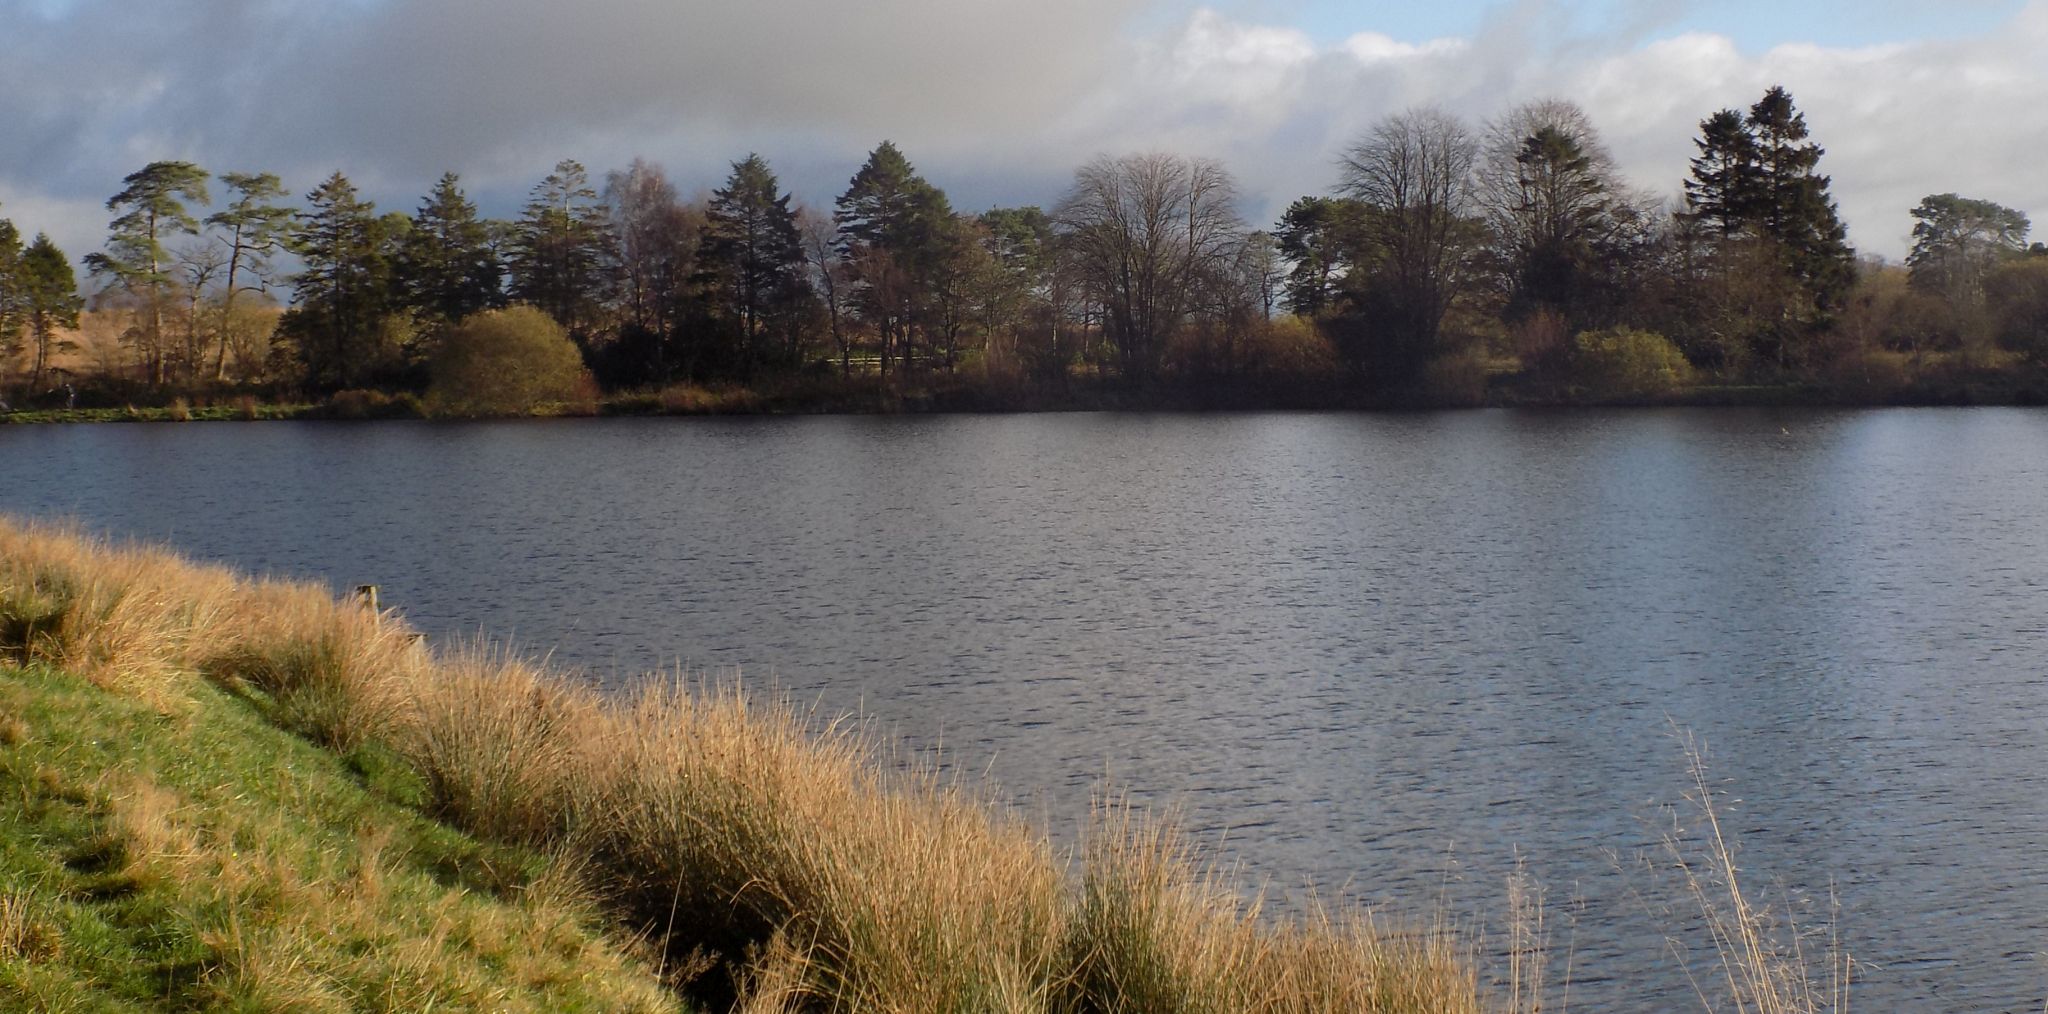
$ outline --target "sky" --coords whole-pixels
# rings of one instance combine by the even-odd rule
[[[1478,126],[1524,101],[1563,97],[1584,106],[1635,187],[1676,198],[1699,121],[1720,108],[1745,108],[1775,83],[1788,87],[1827,154],[1821,163],[1859,249],[1898,260],[1910,246],[1910,210],[1924,195],[1954,191],[2048,218],[2048,0],[1439,0],[1433,3],[1324,0],[581,0],[0,0],[0,212],[29,234],[46,230],[75,260],[104,242],[108,198],[127,174],[155,159],[188,159],[215,171],[276,171],[296,195],[341,170],[384,209],[411,211],[442,171],[456,171],[487,213],[509,216],[558,159],[577,158],[599,178],[640,156],[665,167],[686,197],[710,191],[750,151],[765,155],[799,203],[826,208],[877,141],[891,138],[960,210],[1056,202],[1079,165],[1097,154],[1160,151],[1219,158],[1237,175],[1247,219],[1268,226],[1294,197],[1332,189],[1341,152],[1384,115],[1434,104]]]

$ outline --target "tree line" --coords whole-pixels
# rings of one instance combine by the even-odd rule
[[[1783,383],[1956,359],[1987,369],[2032,370],[2048,358],[2048,256],[2020,211],[1946,192],[1916,206],[1912,254],[1901,267],[1851,250],[1805,117],[1781,87],[1750,105],[1703,118],[1681,195],[1670,201],[1628,186],[1587,114],[1567,101],[1530,102],[1478,126],[1431,107],[1386,117],[1343,151],[1332,191],[1295,200],[1269,230],[1244,220],[1233,175],[1216,161],[1160,153],[1099,157],[1080,167],[1056,205],[960,213],[892,142],[875,147],[828,210],[798,207],[759,154],[740,159],[709,198],[686,202],[661,167],[641,160],[597,179],[575,160],[558,163],[512,221],[486,220],[450,172],[409,213],[379,210],[339,171],[292,204],[275,174],[210,173],[186,161],[153,162],[123,180],[104,249],[84,257],[93,309],[117,320],[124,379],[150,389],[422,390],[453,328],[482,312],[524,303],[561,325],[604,390],[648,390],[679,382],[761,384],[803,374],[892,387],[940,382],[1050,386],[1092,381],[1127,389],[1261,385],[1350,392],[1374,403],[1473,401],[1502,386],[1537,398],[1648,395],[1684,382]],[[39,389],[84,305],[63,252],[0,219],[0,354]]]

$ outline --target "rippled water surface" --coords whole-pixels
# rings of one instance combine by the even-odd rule
[[[80,520],[256,570],[383,586],[385,598],[435,635],[506,634],[609,682],[665,665],[736,667],[834,711],[860,709],[912,744],[983,772],[1067,837],[1104,777],[1183,812],[1186,825],[1283,891],[1310,882],[1395,909],[1499,928],[1516,859],[1545,887],[1552,953],[1572,963],[1569,1010],[1682,1008],[1692,994],[1676,952],[1701,943],[1655,847],[1688,783],[1677,728],[1699,735],[1757,890],[1831,907],[1861,969],[1853,1004],[1863,1009],[2042,1010],[2048,962],[2048,414],[2024,410],[1678,411],[1412,415],[1158,415],[0,427],[0,512]]]

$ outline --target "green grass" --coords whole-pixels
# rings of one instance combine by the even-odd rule
[[[1480,986],[1475,943],[1445,926],[1388,923],[1352,907],[1272,914],[1182,836],[1111,798],[1098,807],[1079,853],[1061,850],[987,788],[892,762],[860,727],[720,683],[660,678],[612,696],[486,644],[433,652],[400,620],[308,584],[249,579],[158,551],[0,519],[0,1010],[666,1010],[689,998],[743,1014],[1014,1012],[1018,1014],[1467,1014],[1544,1009],[1540,908],[1509,892],[1515,957],[1504,1005]],[[1772,1014],[1842,1009],[1851,964],[1831,946],[1824,975],[1794,935],[1786,948],[1772,909],[1744,897],[1695,752],[1698,804],[1713,829],[1703,848],[1666,843],[1714,938],[1732,1008]]]
[[[244,406],[229,404],[183,408],[177,406],[24,410],[0,414],[0,424],[76,423],[81,422],[137,422],[236,421],[293,419],[314,416],[317,405],[258,403]]]
[[[337,755],[273,726],[261,694],[195,683],[173,709],[111,692],[45,665],[0,664],[0,1008],[63,1011],[184,1010],[664,1010],[676,1007],[649,959],[598,930],[597,909],[555,861],[532,849],[478,841],[422,814],[424,786],[411,770],[372,747]]]

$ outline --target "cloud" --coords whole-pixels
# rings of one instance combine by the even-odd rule
[[[1792,42],[1761,50],[1696,27],[1714,6],[1673,0],[1620,0],[1606,19],[1575,18],[1563,0],[1525,0],[1496,6],[1475,31],[1431,42],[1366,32],[1339,39],[1204,8],[1162,23],[1151,0],[767,0],[743,4],[649,0],[197,0],[165,5],[113,0],[0,0],[0,210],[30,232],[46,228],[76,256],[99,244],[106,217],[99,205],[127,172],[154,158],[188,158],[213,168],[278,171],[299,192],[339,167],[388,207],[409,207],[443,169],[458,170],[490,209],[505,214],[556,159],[575,156],[600,174],[640,154],[664,163],[686,191],[717,185],[730,161],[758,149],[805,202],[829,202],[876,140],[892,138],[964,208],[1054,201],[1077,165],[1098,152],[1160,149],[1221,158],[1240,176],[1253,219],[1266,221],[1295,196],[1329,189],[1338,152],[1382,115],[1429,102],[1476,121],[1524,100],[1563,96],[1586,106],[1630,177],[1653,192],[1677,193],[1698,121],[1720,107],[1748,105],[1773,83],[1788,86],[1809,118],[1857,245],[1895,257],[1904,253],[1908,209],[1927,193],[1953,190],[2048,215],[2048,177],[2038,171],[2048,130],[2048,0],[2033,0],[1996,31],[1974,37],[1846,48]]]
[[[779,0],[751,3],[616,0],[571,5],[551,0],[198,0],[173,4],[80,0],[56,7],[0,0],[0,182],[18,192],[64,197],[111,194],[124,174],[155,158],[187,158],[211,167],[278,171],[299,191],[338,167],[374,196],[417,195],[444,169],[460,170],[475,188],[524,190],[559,158],[578,157],[600,172],[642,153],[717,180],[727,162],[755,149],[802,164],[832,155],[839,184],[854,170],[844,159],[889,136],[915,150],[964,149],[983,136],[1015,140],[1093,92],[1123,46],[1122,26],[1137,0],[990,0],[961,4],[906,0]],[[64,231],[83,239],[88,228],[66,222]]]
[[[2048,130],[2048,62],[2048,0],[2033,0],[1998,31],[1976,38],[1852,47],[1791,43],[1749,54],[1727,35],[1696,31],[1644,39],[1641,32],[1675,17],[1675,5],[1648,3],[1601,34],[1555,32],[1538,26],[1570,23],[1567,6],[1553,1],[1507,5],[1469,38],[1410,44],[1370,33],[1319,47],[1271,44],[1271,28],[1198,12],[1172,39],[1151,43],[1072,137],[1116,138],[1118,148],[1158,147],[1222,157],[1244,180],[1254,214],[1270,217],[1294,195],[1326,191],[1335,181],[1335,155],[1383,116],[1420,103],[1439,105],[1476,124],[1522,101],[1552,97],[1577,100],[1602,130],[1622,169],[1640,188],[1677,197],[1700,121],[1720,108],[1746,108],[1773,84],[1787,87],[1805,112],[1854,242],[1866,251],[1901,258],[1910,240],[1909,209],[1927,194],[1954,190],[2048,216],[2048,176],[2039,172]]]

